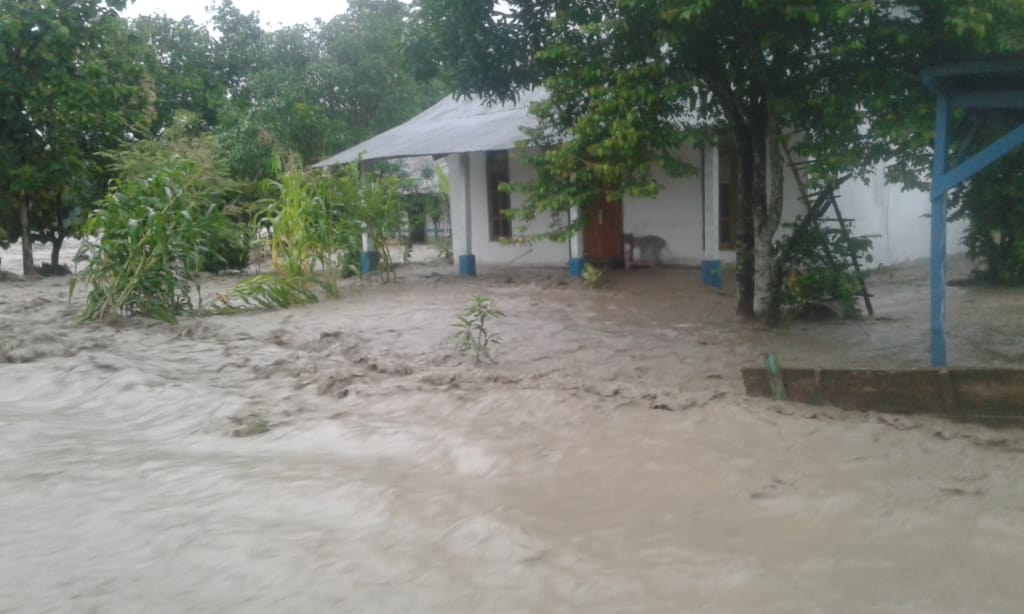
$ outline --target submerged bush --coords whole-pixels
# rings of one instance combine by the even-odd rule
[[[973,275],[979,280],[1004,285],[1024,285],[1024,151],[1017,150],[979,173],[960,194],[954,196],[955,211],[950,219],[966,219],[969,225],[962,240],[974,265]]]
[[[803,229],[801,233],[784,238],[777,243],[775,249],[780,252],[786,250],[788,270],[781,288],[781,306],[789,312],[799,312],[811,304],[836,301],[841,306],[844,317],[858,316],[861,287],[850,258],[855,257],[861,262],[871,262],[870,250],[872,243],[870,237],[851,237],[846,241],[839,229],[812,224]],[[799,216],[794,226],[801,224]]]
[[[202,270],[209,273],[220,273],[226,271],[241,271],[248,267],[250,259],[251,247],[250,233],[246,229],[223,214],[215,214],[208,230],[202,264]]]

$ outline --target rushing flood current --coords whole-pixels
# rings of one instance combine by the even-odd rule
[[[730,316],[732,298],[700,288],[696,272],[673,270],[611,275],[608,288],[595,292],[564,283],[558,271],[492,275],[469,282],[415,268],[394,286],[356,288],[341,300],[280,312],[189,319],[174,326],[135,321],[106,326],[73,326],[64,281],[0,283],[0,612],[952,612],[1019,612],[1024,599],[1019,573],[1024,557],[1024,435],[939,420],[856,413],[744,398],[737,370],[771,348],[788,364],[922,365],[927,347],[919,270],[876,283],[880,318],[864,322],[794,326],[775,333],[737,322]],[[972,289],[951,290],[952,355],[974,364],[1016,364],[1022,352],[1019,295]],[[493,296],[508,316],[494,325],[504,336],[495,365],[476,367],[450,354],[451,323],[473,293]]]

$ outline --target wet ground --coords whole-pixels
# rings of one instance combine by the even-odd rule
[[[74,326],[64,279],[0,285],[0,612],[866,612],[1019,612],[1024,596],[1018,572],[1024,559],[1024,433],[927,419],[847,412],[743,397],[738,370],[771,349],[789,366],[925,366],[928,346],[926,273],[920,265],[878,274],[872,282],[878,318],[856,322],[796,324],[775,332],[736,320],[731,295],[702,288],[697,270],[608,272],[606,287],[595,291],[566,281],[561,270],[486,271],[476,280],[457,279],[434,267],[404,268],[398,284],[351,287],[342,299],[285,311],[187,319],[174,326],[129,320],[110,326]],[[978,288],[950,288],[950,358],[956,365],[1019,366],[1024,352],[1021,292]],[[495,365],[475,366],[450,351],[454,318],[474,293],[493,297],[508,316],[493,326],[503,337]],[[218,277],[205,285],[209,293],[236,281]]]

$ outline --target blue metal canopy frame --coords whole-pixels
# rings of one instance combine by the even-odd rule
[[[937,96],[934,154],[931,193],[931,246],[930,269],[931,301],[931,363],[933,367],[945,367],[947,363],[944,323],[945,309],[945,276],[947,229],[947,196],[948,192],[1024,143],[1024,122],[1012,129],[976,154],[951,166],[949,156],[951,112],[955,109],[971,110],[1024,110],[1024,57],[1015,57],[941,65],[923,71],[923,81]]]

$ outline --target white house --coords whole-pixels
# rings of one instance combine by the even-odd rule
[[[403,124],[316,164],[320,167],[347,163],[357,159],[372,160],[420,156],[447,157],[449,172],[453,253],[459,256],[460,273],[473,276],[477,266],[534,265],[569,266],[571,274],[579,275],[584,261],[620,263],[623,258],[623,235],[652,236],[663,238],[662,261],[667,264],[704,265],[707,273],[734,259],[736,182],[728,146],[680,150],[680,158],[699,170],[698,175],[679,178],[659,175],[660,191],[655,199],[626,197],[622,202],[598,204],[585,231],[563,243],[515,240],[549,230],[551,219],[535,219],[522,235],[501,213],[501,209],[522,207],[525,196],[496,189],[502,183],[515,183],[529,179],[531,170],[516,158],[515,144],[524,138],[520,128],[536,126],[536,120],[528,111],[529,104],[545,95],[541,89],[523,93],[517,103],[487,105],[474,97],[448,97]],[[881,166],[867,184],[850,180],[837,193],[844,217],[853,220],[853,235],[875,235],[873,254],[875,264],[895,264],[929,255],[929,196],[924,192],[902,190],[885,182]],[[787,171],[784,193],[784,221],[791,221],[804,210],[795,178]],[[963,226],[950,225],[950,250],[960,251]]]

